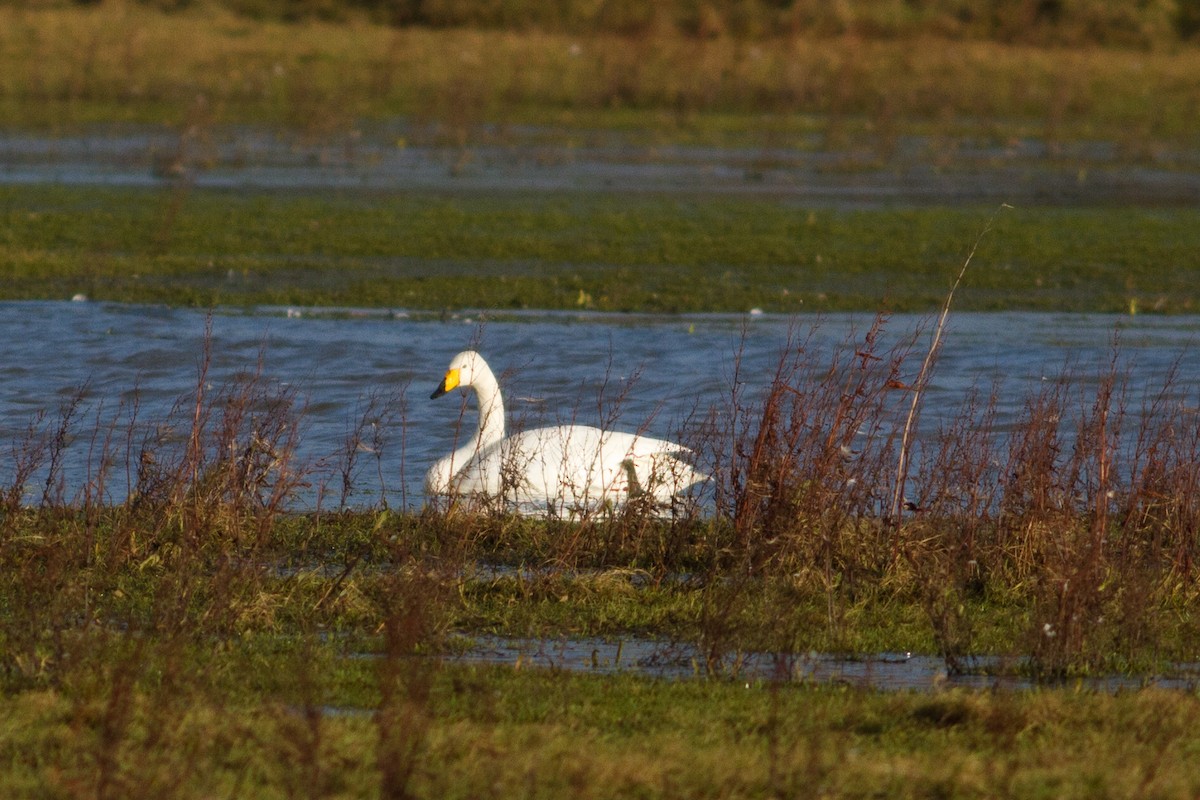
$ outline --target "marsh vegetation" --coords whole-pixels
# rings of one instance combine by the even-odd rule
[[[938,306],[968,242],[995,208],[817,209],[799,212],[788,201],[751,197],[614,196],[558,192],[487,195],[414,190],[398,195],[304,191],[191,190],[181,197],[172,190],[73,186],[0,186],[0,250],[5,256],[3,299],[68,299],[78,292],[96,300],[197,305],[276,305],[488,310],[539,309],[658,312],[745,312],[752,308],[785,313],[875,309],[926,312]],[[1195,209],[1053,208],[1012,208],[999,218],[957,307],[966,310],[1013,309],[1075,311],[1189,313],[1198,309],[1194,287],[1200,284],[1200,230]]]
[[[163,12],[133,4],[81,7],[0,6],[0,119],[5,123],[0,292],[5,298],[90,297],[138,302],[386,306],[420,308],[583,308],[656,311],[729,310],[935,309],[978,224],[1002,202],[1016,207],[1000,224],[959,307],[1188,312],[1195,309],[1197,235],[1194,127],[1200,55],[1194,47],[1064,49],[949,35],[917,48],[909,40],[853,34],[699,38],[669,29],[639,34],[481,28],[258,22],[218,9]]]
[[[889,339],[887,311],[835,349],[814,348],[798,323],[761,393],[734,377],[722,403],[695,411],[687,439],[712,477],[703,512],[656,520],[632,507],[567,521],[363,504],[383,451],[403,448],[404,396],[373,395],[359,405],[342,446],[316,463],[297,456],[307,415],[302,390],[257,367],[214,381],[201,354],[193,389],[162,417],[147,418],[135,386],[92,407],[84,385],[18,421],[0,477],[0,794],[17,797],[390,796],[845,796],[1195,796],[1195,692],[1097,692],[1082,682],[1098,674],[1187,676],[1197,659],[1200,423],[1194,389],[1176,373],[1149,387],[1116,356],[1107,368],[1059,372],[1029,392],[1016,419],[996,421],[996,386],[967,392],[932,436],[910,437],[938,353],[927,335]],[[936,312],[982,223],[1013,190],[1025,200],[998,218],[954,307],[1194,313],[1200,243],[1195,202],[1196,18],[1193,2],[961,4],[601,4],[607,15],[588,17],[577,4],[401,3],[381,6],[246,2],[226,6],[20,3],[0,6],[0,119],[10,133],[0,200],[0,293],[15,300],[72,297],[191,305],[310,304],[428,309],[591,308],[615,311],[901,309]],[[552,170],[588,151],[658,165],[680,157],[675,147],[738,151],[736,177],[718,193],[686,181],[657,192],[616,191],[604,182],[544,191],[487,188],[486,162],[519,159]],[[601,676],[539,663],[483,667],[455,659],[482,637],[629,638],[655,642],[664,660],[687,652],[691,680],[655,680],[648,665]],[[880,692],[805,682],[802,662],[813,651],[850,656],[909,651],[940,657],[946,675],[988,669],[996,691]],[[803,183],[830,175],[838,192],[863,175],[910,187],[900,203],[813,201]],[[261,138],[338,184],[253,185]],[[151,131],[117,173],[76,173],[61,152]],[[439,171],[433,186],[369,176],[412,152]],[[67,167],[48,180],[22,178],[30,148]],[[914,176],[949,176],[937,193],[910,191]],[[63,465],[86,442],[83,478]],[[1014,690],[1017,677],[1068,689]],[[769,673],[747,671],[749,653],[771,661]],[[321,504],[297,512],[295,498],[316,493]]]
[[[763,395],[748,395],[735,375],[726,404],[703,415],[693,443],[713,476],[711,512],[664,521],[629,508],[570,521],[346,506],[358,459],[403,443],[369,433],[382,408],[369,405],[324,473],[294,457],[305,414],[296,390],[254,372],[215,386],[200,361],[195,387],[165,420],[139,420],[136,398],[104,414],[80,415],[78,397],[37,418],[12,447],[0,535],[4,702],[13,724],[3,738],[13,792],[41,787],[72,794],[79,781],[99,781],[99,796],[210,793],[241,787],[332,796],[374,791],[421,796],[519,784],[549,796],[580,780],[584,795],[609,796],[625,785],[670,798],[718,784],[735,796],[812,780],[851,796],[867,785],[942,786],[953,794],[1085,779],[1184,792],[1194,778],[1169,766],[1192,745],[1185,721],[1190,698],[1166,701],[1157,692],[979,696],[968,693],[883,695],[797,681],[809,651],[867,654],[896,649],[938,654],[948,673],[981,668],[972,657],[987,654],[998,686],[1016,676],[1061,680],[1114,672],[1153,675],[1193,660],[1199,427],[1192,403],[1170,378],[1132,409],[1128,374],[1064,375],[1031,394],[1016,424],[998,430],[986,392],[971,393],[940,435],[917,444],[905,438],[908,416],[927,370],[924,337],[884,347],[885,316],[831,354],[810,349],[798,328]],[[592,636],[659,640],[663,659],[686,648],[697,682],[667,683],[633,673],[614,677],[457,664],[454,657],[478,635],[544,638]],[[1114,754],[1111,773],[1062,744],[1056,731],[1088,725]],[[91,441],[86,485],[69,486],[61,468],[63,447],[80,437]],[[644,736],[661,737],[672,757],[626,770],[614,785],[591,782],[644,751]],[[291,498],[314,481],[328,481],[328,505],[312,513],[289,512]],[[1142,753],[1116,743],[1134,725],[1155,743]],[[771,653],[770,674],[742,672],[751,653]],[[531,766],[562,751],[581,754],[562,769]],[[838,773],[835,754],[860,752],[864,767]],[[133,485],[129,498],[113,504],[109,480]],[[1053,741],[1057,760],[1052,776],[1038,767]],[[741,769],[727,773],[723,765],[735,739]]]

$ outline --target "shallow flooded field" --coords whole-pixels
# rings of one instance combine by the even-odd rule
[[[363,123],[351,133],[314,137],[249,126],[213,128],[194,139],[189,132],[146,126],[96,126],[92,131],[54,136],[14,133],[0,135],[0,184],[104,185],[147,188],[184,185],[198,189],[234,189],[259,191],[560,193],[724,195],[771,197],[801,208],[852,210],[957,204],[1030,206],[1099,205],[1110,207],[1169,207],[1200,202],[1200,155],[1181,146],[1158,148],[1152,159],[1134,160],[1117,144],[1101,140],[1047,143],[1034,137],[1001,141],[967,138],[952,141],[910,134],[891,143],[885,155],[866,149],[831,149],[820,133],[787,137],[787,143],[727,147],[645,142],[637,132],[560,130],[530,126],[480,127],[458,146],[437,141],[436,133],[406,121]]]
[[[949,672],[943,658],[905,652],[858,655],[850,657],[813,652],[807,653],[745,653],[731,660],[721,678],[746,682],[776,681],[786,683],[841,686],[859,690],[895,692],[926,692],[952,689],[1006,691],[1022,691],[1053,686],[1055,681],[1036,680],[1020,673],[1024,659],[1010,657],[980,656],[970,659],[964,672]],[[605,675],[625,673],[642,677],[671,680],[708,678],[703,656],[695,646],[636,637],[589,637],[525,639],[477,635],[466,652],[448,659],[453,663],[501,665],[521,669],[545,669]],[[1200,684],[1200,664],[1177,664],[1164,675],[1097,675],[1061,681],[1062,685],[1085,691],[1116,692],[1152,687],[1193,693]]]
[[[123,2],[54,8],[19,3],[0,12],[0,564],[0,795],[119,797],[1196,797],[1200,456],[1200,158],[1194,135],[1196,52],[1187,41],[1143,49],[859,37],[607,36],[251,20],[209,5],[163,11]],[[512,427],[576,421],[682,440],[714,474],[696,515],[654,520],[626,506],[572,521],[471,513],[424,497],[422,477],[478,413],[461,395],[429,399],[452,355],[477,347],[499,374]],[[931,374],[921,370],[949,287],[971,253]]]
[[[0,285],[0,298],[65,300],[79,293],[94,299],[206,307],[280,305],[424,309],[540,309],[674,313],[819,312],[880,309],[923,312],[936,310],[974,241],[982,245],[956,302],[961,309],[1195,314],[1200,271],[1199,173],[1194,152],[1178,148],[1149,161],[1131,160],[1109,142],[1079,142],[1050,149],[1038,139],[945,143],[933,138],[907,138],[885,158],[801,139],[762,148],[648,144],[611,132],[597,132],[594,142],[562,142],[562,131],[527,128],[454,146],[418,141],[408,122],[314,140],[245,126],[207,130],[199,143],[161,127],[105,128],[77,134],[0,136],[0,207],[12,280]]]

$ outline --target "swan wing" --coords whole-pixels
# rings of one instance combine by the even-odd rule
[[[649,492],[657,502],[669,504],[673,497],[705,477],[684,460],[691,451],[675,443],[586,426],[556,426],[520,432],[478,452],[454,476],[450,493],[496,499],[524,513],[566,516],[587,513],[607,503],[620,505],[634,493]]]

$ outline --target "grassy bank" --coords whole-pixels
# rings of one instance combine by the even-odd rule
[[[0,543],[3,668],[0,672],[0,789],[6,796],[207,797],[216,795],[341,797],[375,794],[412,797],[545,796],[747,797],[819,789],[823,796],[975,797],[1092,796],[1099,786],[1111,797],[1184,797],[1195,791],[1195,694],[1148,689],[1110,694],[1078,686],[978,693],[950,691],[888,693],[721,674],[670,682],[637,674],[591,675],[540,666],[468,666],[436,658],[452,630],[551,636],[652,631],[717,649],[755,643],[734,632],[744,623],[751,637],[788,627],[802,645],[821,647],[830,618],[815,596],[809,605],[786,580],[759,580],[725,591],[686,581],[654,584],[649,573],[620,569],[578,575],[560,566],[571,557],[623,563],[620,548],[605,552],[602,527],[570,549],[570,528],[510,522],[506,528],[370,515],[278,520],[262,529],[263,518],[207,495],[140,516],[136,507],[114,513],[6,515]],[[923,606],[906,587],[843,607],[840,627],[867,646],[934,645]],[[968,611],[1020,638],[1039,618],[1018,587],[1013,602],[1036,616],[1009,616],[995,602]],[[483,557],[547,563],[541,570],[498,577],[463,569],[464,559]],[[1193,636],[1190,602],[1163,612]],[[1142,639],[1162,648],[1163,623]]]
[[[66,299],[79,292],[95,299],[207,306],[261,304],[377,306],[435,310],[464,307],[498,311],[527,308],[592,309],[611,311],[812,311],[880,308],[927,311],[937,307],[965,250],[995,209],[942,207],[862,211],[810,210],[770,198],[540,193],[342,192],[284,193],[205,190],[0,186],[0,299]],[[1101,207],[1015,208],[1000,214],[956,303],[960,309],[1195,312],[1200,278],[1200,225],[1194,208],[1135,210]]]
[[[1078,687],[888,693],[721,674],[712,678],[664,681],[636,674],[592,675],[535,666],[471,667],[437,659],[452,629],[552,635],[655,629],[720,647],[737,647],[736,635],[721,642],[703,638],[747,621],[751,629],[828,625],[827,609],[797,606],[796,590],[776,580],[717,594],[697,583],[634,586],[629,569],[575,576],[561,565],[570,531],[531,524],[523,531],[368,516],[277,520],[260,534],[262,519],[210,497],[139,517],[136,507],[114,514],[4,516],[0,594],[4,659],[0,673],[0,791],[10,798],[94,794],[99,797],[208,797],[218,795],[350,797],[372,794],[413,797],[546,796],[746,797],[819,790],[823,796],[974,797],[1092,797],[1099,786],[1111,797],[1186,797],[1195,791],[1195,694],[1150,689],[1112,694]],[[931,642],[921,603],[899,586],[892,598],[864,598],[841,619],[846,631],[876,631],[873,646]],[[555,566],[528,575],[497,578],[462,570],[464,557],[536,559],[538,552]],[[1194,634],[1189,603],[1167,612]],[[597,558],[604,529],[592,529],[584,548]],[[993,607],[976,610],[993,624],[1004,617]]]
[[[205,797],[234,794],[261,797],[563,797],[732,798],[803,794],[840,798],[886,795],[901,798],[939,797],[1184,798],[1200,789],[1192,764],[1200,744],[1193,724],[1197,698],[1149,690],[1109,696],[1067,690],[1009,694],[883,695],[840,688],[697,682],[665,683],[629,677],[594,677],[505,669],[407,669],[400,691],[389,699],[373,688],[388,668],[370,664],[334,683],[318,673],[305,679],[288,663],[279,673],[288,687],[243,700],[246,687],[174,697],[164,689],[102,687],[93,698],[58,689],[0,698],[5,724],[0,732],[1,788],[9,798],[95,793],[101,797]],[[367,701],[378,713],[357,713],[335,705],[348,698]]]
[[[1130,156],[1151,157],[1164,145],[1189,141],[1200,93],[1193,78],[1200,69],[1200,50],[1192,47],[1139,51],[1091,47],[1074,49],[939,39],[787,36],[749,42],[733,38],[696,38],[664,32],[631,36],[384,27],[363,23],[346,24],[254,22],[214,8],[165,14],[137,5],[106,3],[65,9],[0,6],[0,121],[9,126],[61,130],[91,123],[138,122],[202,130],[211,125],[253,122],[281,125],[319,137],[352,131],[363,120],[402,117],[429,122],[437,134],[465,144],[478,135],[478,126],[534,123],[575,132],[599,127],[644,131],[656,139],[788,143],[815,130],[834,147],[850,142],[887,150],[898,136],[914,133],[980,137],[1000,142],[1031,135],[1055,143],[1085,138],[1115,141]]]

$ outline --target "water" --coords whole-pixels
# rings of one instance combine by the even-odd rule
[[[1021,690],[1047,686],[1047,682],[1019,675],[1020,659],[980,656],[970,659],[964,673],[949,673],[943,658],[907,653],[883,653],[854,658],[814,652],[805,654],[746,653],[729,655],[718,674],[732,680],[798,682],[845,685],[854,688],[887,691],[925,691],[948,688],[976,690]],[[535,639],[472,635],[470,649],[448,659],[460,663],[493,664],[599,674],[624,673],[666,679],[686,679],[706,676],[704,658],[694,646],[636,637]],[[1068,684],[1095,691],[1113,692],[1155,687],[1194,692],[1200,677],[1200,664],[1177,664],[1169,674],[1138,676],[1106,675],[1069,679]]]
[[[466,148],[436,145],[419,127],[401,120],[359,125],[353,132],[314,141],[307,137],[247,126],[214,126],[196,134],[151,126],[110,125],[56,137],[0,132],[0,184],[102,184],[126,186],[162,186],[181,179],[196,187],[289,190],[301,188],[467,191],[549,191],[705,193],[777,196],[816,206],[855,208],[902,204],[1095,203],[1135,205],[1194,204],[1200,197],[1196,151],[1157,148],[1155,162],[1130,164],[1116,143],[1096,141],[1046,143],[1035,139],[996,142],[962,140],[947,148],[942,140],[916,136],[898,137],[883,152],[831,151],[815,133],[792,148],[772,146],[734,148],[632,143],[611,132],[586,131],[587,146],[576,142],[580,135],[508,125],[502,133],[483,125]],[[936,151],[938,166],[928,163]],[[397,148],[398,139],[412,144]]]
[[[748,396],[768,386],[790,331],[809,339],[811,348],[831,349],[863,334],[873,319],[868,313],[793,319],[762,314],[673,316],[536,313],[484,318],[474,313],[443,317],[406,312],[269,308],[246,311],[219,311],[213,316],[209,384],[217,388],[240,373],[257,373],[297,393],[305,405],[298,456],[331,483],[340,452],[373,393],[398,399],[378,463],[362,452],[352,504],[418,508],[424,501],[420,484],[428,464],[451,449],[464,401],[459,394],[428,400],[453,354],[471,345],[481,350],[501,378],[510,421],[600,423],[616,414],[612,427],[667,438],[682,436],[711,408],[727,405],[736,363]],[[116,420],[121,440],[135,399],[139,436],[171,419],[171,407],[194,391],[204,355],[207,313],[188,309],[86,302],[0,302],[0,446],[11,450],[40,412],[54,417],[63,403],[87,386],[75,420],[63,475],[68,499],[80,491],[87,479],[93,431]],[[1019,414],[1029,390],[1068,371],[1082,385],[1108,370],[1116,337],[1120,362],[1131,378],[1131,411],[1140,407],[1144,394],[1159,391],[1173,365],[1180,368],[1171,390],[1181,403],[1200,406],[1200,317],[968,313],[953,315],[922,420],[928,430],[958,409],[966,392],[977,386],[986,393],[1000,380],[998,419],[1001,427]],[[917,350],[925,350],[931,318],[899,315],[889,322],[886,339],[896,343],[923,326]],[[129,474],[121,464],[107,486],[111,500],[119,501],[128,490]],[[0,481],[11,481],[13,458],[0,459]],[[301,506],[318,502],[312,491],[298,500]],[[39,487],[30,485],[28,494],[36,501]]]

